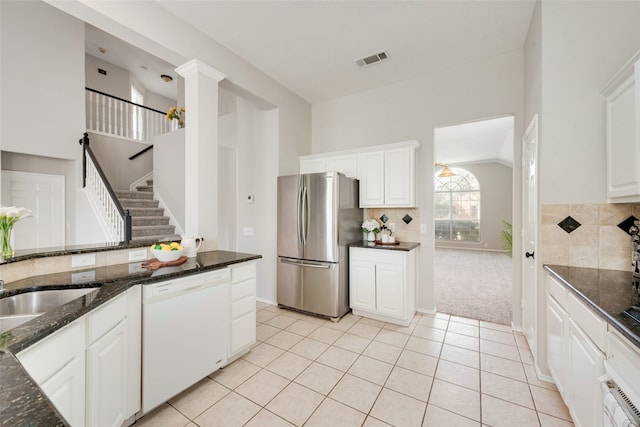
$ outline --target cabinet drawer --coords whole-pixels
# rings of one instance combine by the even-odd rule
[[[251,313],[231,322],[231,328],[229,348],[229,354],[231,355],[251,345],[255,344],[256,340],[256,317],[254,313]]]
[[[17,355],[18,359],[35,381],[40,385],[61,369],[75,357],[79,353],[84,353],[85,345],[85,325],[84,318],[80,318],[37,343]]]
[[[237,266],[231,266],[231,279],[232,283],[236,283],[253,278],[255,278],[256,274],[256,266],[255,262],[250,262],[248,263],[244,263]]]
[[[566,308],[570,316],[574,321],[585,333],[601,351],[605,350],[607,324],[602,320],[582,302],[578,300],[575,296],[570,294],[568,296]]]
[[[363,261],[369,263],[376,264],[380,263],[389,264],[402,265],[404,261],[405,252],[392,250],[378,249],[354,248],[350,248],[350,260],[355,261]]]
[[[556,279],[548,275],[547,278],[547,285],[549,294],[554,297],[561,306],[566,307],[568,294],[569,292],[567,288]]]
[[[234,302],[240,299],[251,297],[255,296],[255,280],[247,280],[242,282],[232,284],[231,289],[231,301]]]
[[[126,298],[127,294],[123,293],[87,315],[87,321],[86,328],[88,345],[92,343],[105,334],[114,327],[122,320],[126,318],[128,305]]]
[[[252,312],[255,312],[256,308],[255,304],[255,300],[252,298],[248,298],[232,303],[231,308],[231,319],[236,319],[239,317]]]

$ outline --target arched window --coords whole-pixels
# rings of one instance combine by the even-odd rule
[[[464,168],[451,168],[455,175],[450,177],[438,177],[439,171],[435,174],[434,196],[435,202],[435,240],[480,242],[480,186],[475,176]]]

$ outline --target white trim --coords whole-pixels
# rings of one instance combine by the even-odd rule
[[[273,300],[257,297],[256,296],[256,301],[268,304],[275,306],[277,306],[277,302]]]
[[[555,384],[555,382],[551,376],[549,375],[542,374],[537,364],[534,364],[535,371],[536,373],[537,379],[541,381],[550,383]]]
[[[416,312],[423,314],[426,314],[433,315],[437,314],[437,310],[435,308],[432,310],[426,309],[416,308]]]
[[[84,195],[88,202],[93,212],[96,219],[100,226],[100,230],[101,230],[104,236],[105,242],[110,243],[108,242],[118,243],[118,241],[114,240],[111,232],[108,228],[106,224],[99,208],[95,200],[90,196],[87,188],[80,188],[79,191]]]
[[[226,78],[226,75],[212,67],[197,59],[194,59],[176,68],[175,71],[180,75],[185,78],[191,76],[196,73],[199,72],[209,77],[214,79],[218,82]]]
[[[185,234],[183,230],[180,225],[176,221],[174,216],[162,198],[159,193],[154,193],[154,197],[159,203],[159,207],[164,209],[165,216],[169,216],[169,224],[175,226],[175,234],[181,235],[181,236]]]
[[[131,183],[129,187],[129,191],[136,191],[136,187],[142,185],[140,184],[145,184],[146,186],[146,181],[150,179],[153,179],[153,170],[142,177]]]

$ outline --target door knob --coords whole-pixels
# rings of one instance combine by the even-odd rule
[[[526,252],[525,254],[526,258],[531,258],[535,259],[535,252]]]

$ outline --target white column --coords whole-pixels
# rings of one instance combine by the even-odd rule
[[[199,236],[205,238],[206,249],[217,249],[218,227],[218,173],[217,169],[218,155],[218,83],[226,76],[220,72],[198,60],[194,59],[177,68],[176,72],[184,78],[184,91],[186,116],[185,125],[185,216],[184,232],[190,236]]]

